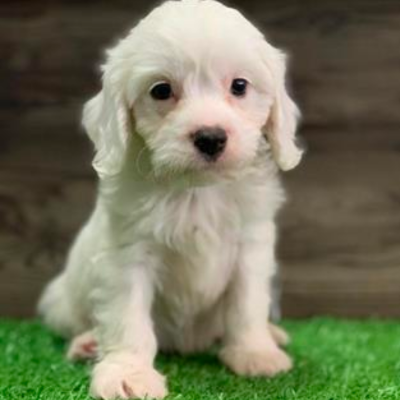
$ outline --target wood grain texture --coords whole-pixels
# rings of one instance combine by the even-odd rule
[[[301,132],[308,145],[308,154],[300,168],[283,176],[289,192],[289,201],[280,218],[281,230],[279,253],[282,263],[284,315],[297,317],[324,314],[351,316],[400,316],[400,50],[400,2],[396,0],[308,1],[232,1],[265,31],[272,42],[290,53],[290,78],[292,89],[304,115]],[[75,1],[1,1],[0,11],[0,315],[32,316],[38,294],[45,282],[61,268],[67,249],[80,226],[89,214],[95,193],[95,178],[90,166],[92,147],[80,127],[81,106],[99,89],[98,65],[102,61],[104,48],[109,47],[152,7],[152,2],[123,0]]]
[[[356,153],[350,149],[338,149],[335,153],[331,147],[330,152],[310,153],[301,168],[287,179],[291,195],[288,206],[282,216],[282,230],[280,253],[284,262],[283,275],[284,291],[283,312],[292,316],[303,316],[328,313],[343,316],[400,316],[399,304],[400,258],[399,234],[400,230],[400,187],[399,183],[400,155],[398,151],[385,150],[376,145],[374,149],[358,149]]]

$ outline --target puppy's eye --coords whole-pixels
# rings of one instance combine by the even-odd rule
[[[232,81],[230,90],[233,95],[239,97],[241,97],[245,95],[247,90],[248,82],[246,79],[241,78],[237,78]]]
[[[151,88],[150,93],[153,99],[158,100],[166,100],[172,97],[173,96],[173,92],[172,88],[170,84],[166,82],[161,82],[156,84]]]

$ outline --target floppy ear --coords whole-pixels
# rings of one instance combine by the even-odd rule
[[[268,46],[270,55],[268,62],[269,66],[275,86],[274,93],[274,98],[269,118],[266,125],[265,130],[266,135],[271,145],[273,157],[280,168],[285,171],[295,168],[300,161],[303,151],[297,146],[295,134],[300,116],[300,112],[296,105],[288,94],[285,84],[286,62],[286,58],[284,54],[271,46]],[[274,54],[271,58],[271,50]]]
[[[131,129],[128,111],[128,106],[117,89],[111,87],[111,83],[105,74],[103,81],[103,88],[99,94],[87,102],[84,107],[82,123],[88,134],[88,135],[95,145],[96,153],[93,163],[93,167],[101,178],[117,175],[121,170],[124,163],[130,135]]]

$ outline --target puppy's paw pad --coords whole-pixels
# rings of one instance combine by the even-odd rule
[[[220,357],[224,364],[234,372],[239,375],[250,376],[266,376],[271,377],[277,374],[289,371],[292,367],[292,361],[286,353],[277,347],[275,348],[261,350],[249,349],[238,347],[227,347],[220,352]]]
[[[90,392],[92,396],[107,400],[122,398],[121,399],[147,398],[152,399],[163,399],[168,393],[166,385],[165,378],[152,367],[139,367],[131,364],[115,363],[104,360],[97,365],[94,369]]]
[[[76,337],[72,340],[67,353],[67,358],[74,361],[78,360],[93,359],[97,356],[97,342],[92,332],[86,332]]]

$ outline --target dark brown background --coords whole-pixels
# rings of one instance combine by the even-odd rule
[[[301,131],[310,148],[302,167],[285,175],[291,199],[282,215],[282,232],[279,252],[283,267],[283,309],[286,316],[307,316],[317,314],[328,314],[351,316],[400,316],[400,1],[368,0],[280,1],[242,1],[233,2],[266,31],[273,43],[289,51],[292,56],[290,72],[294,94],[304,114],[304,121]],[[71,240],[90,211],[95,191],[95,178],[90,168],[91,146],[79,126],[82,103],[98,90],[99,76],[96,66],[102,60],[103,48],[109,46],[152,6],[152,2],[128,0],[105,1],[2,1],[0,5],[0,316],[32,316],[38,294],[46,281],[60,269]]]

